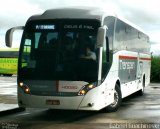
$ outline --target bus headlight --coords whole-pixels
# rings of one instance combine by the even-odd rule
[[[24,83],[22,82],[20,82],[19,85],[21,87],[23,87]]]
[[[79,96],[83,96],[84,95],[90,90],[96,87],[96,85],[94,84],[90,84],[83,86],[78,93]]]
[[[24,93],[29,94],[30,94],[30,90],[28,86],[22,82],[19,82],[19,86],[21,87],[24,92]]]
[[[25,86],[24,91],[26,94],[30,94],[30,90],[29,87]]]

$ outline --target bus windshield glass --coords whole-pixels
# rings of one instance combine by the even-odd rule
[[[19,77],[23,80],[30,79],[37,80],[41,79],[42,80],[57,80],[76,81],[80,81],[93,82],[97,81],[98,77],[98,50],[96,47],[96,39],[98,28],[101,23],[96,20],[56,20],[46,21],[30,21],[26,26],[24,32],[20,51],[19,70]]]

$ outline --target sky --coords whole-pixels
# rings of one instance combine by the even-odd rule
[[[151,52],[153,52],[153,54],[157,54],[160,55],[160,4],[160,0],[2,0],[0,6],[0,48],[4,47],[5,45],[5,34],[6,30],[12,27],[17,26],[21,26],[25,25],[26,20],[32,15],[37,14],[42,14],[45,10],[53,8],[63,7],[76,6],[92,6],[101,7],[110,10],[114,11],[116,14],[121,16],[140,27],[145,32],[149,35],[150,39],[151,47]],[[15,36],[15,40],[18,41],[20,36],[19,33]],[[14,45],[17,47],[18,42]]]

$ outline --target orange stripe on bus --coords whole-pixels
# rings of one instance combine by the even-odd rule
[[[59,92],[59,81],[56,81],[56,92]]]
[[[140,58],[140,60],[151,60],[151,58]]]

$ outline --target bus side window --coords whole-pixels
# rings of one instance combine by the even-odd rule
[[[106,42],[103,46],[102,60],[102,77],[103,79],[106,75],[109,69],[109,44],[108,37],[106,37]]]

